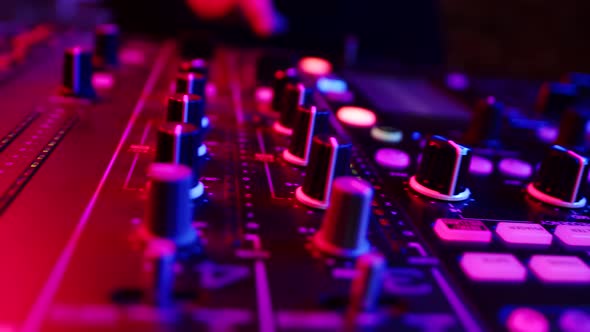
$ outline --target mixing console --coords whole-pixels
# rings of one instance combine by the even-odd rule
[[[366,72],[340,66],[324,59],[279,50],[238,48],[220,44],[211,50],[173,40],[160,41],[120,36],[116,25],[100,25],[92,36],[85,32],[47,32],[32,54],[42,52],[41,60],[19,67],[19,75],[8,75],[0,84],[0,267],[0,331],[474,331],[590,331],[590,212],[587,207],[588,153],[587,125],[590,75],[574,73],[555,83],[478,78],[450,72],[443,80],[414,75]],[[211,56],[196,59],[179,51],[193,48]]]

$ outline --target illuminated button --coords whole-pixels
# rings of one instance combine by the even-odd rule
[[[564,332],[590,332],[590,314],[578,309],[569,309],[562,314],[559,319],[559,325],[560,329]]]
[[[535,255],[530,259],[529,266],[538,278],[544,282],[549,283],[590,283],[590,269],[578,256],[565,256],[543,255]]]
[[[469,169],[470,173],[477,175],[488,175],[492,173],[494,168],[493,164],[489,159],[479,156],[474,155],[471,160],[470,167]]]
[[[539,224],[517,223],[503,222],[499,222],[496,228],[496,232],[506,243],[513,244],[521,244],[540,245],[547,246],[551,244],[552,240],[552,235]]]
[[[348,91],[347,83],[340,79],[323,77],[323,78],[318,79],[316,85],[319,91],[323,93],[344,93]]]
[[[475,281],[502,282],[522,282],[526,280],[526,268],[520,263],[516,257],[511,254],[505,253],[486,253],[466,252],[461,258],[460,265],[466,275],[471,279]]]
[[[359,107],[353,106],[344,106],[339,109],[337,113],[337,118],[343,123],[350,126],[357,127],[372,127],[376,122],[376,118],[375,114],[371,111],[367,109]]]
[[[452,72],[452,73],[447,74],[446,80],[446,84],[449,89],[456,91],[463,91],[467,89],[468,89],[470,84],[469,79],[465,74],[456,72]]]
[[[590,226],[566,225],[558,225],[555,229],[554,234],[565,244],[569,246],[586,248],[590,246]]]
[[[330,74],[332,71],[332,64],[327,60],[321,58],[315,57],[303,57],[299,62],[298,66],[301,71],[306,74],[317,76],[322,76]]]
[[[258,87],[256,90],[255,94],[255,98],[257,102],[264,103],[270,103],[273,97],[273,92],[271,88],[269,87]]]
[[[531,308],[521,307],[512,311],[509,315],[506,322],[506,326],[508,331],[513,332],[548,332],[550,329],[550,325],[548,319],[540,312]]]
[[[407,168],[410,163],[410,159],[409,155],[405,152],[401,150],[390,148],[381,148],[376,152],[375,157],[376,162],[381,166],[386,168],[403,169]]]
[[[525,161],[517,159],[510,158],[506,158],[501,160],[498,166],[500,170],[504,175],[517,178],[529,178],[532,174],[533,169],[531,164]]]
[[[403,132],[399,129],[393,127],[387,126],[376,126],[371,129],[371,137],[375,140],[387,143],[398,143],[402,141],[403,137]]]
[[[490,230],[486,227],[484,223],[478,220],[445,219],[437,219],[434,226],[434,230],[441,239],[446,241],[461,242],[483,243],[487,243],[491,242],[492,235]]]

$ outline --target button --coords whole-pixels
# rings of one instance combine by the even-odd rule
[[[329,128],[329,124],[330,110],[319,110],[314,106],[309,107],[311,108],[299,107],[297,110],[293,128],[293,134],[288,149],[283,150],[283,158],[290,163],[299,166],[307,166],[309,159],[313,137],[317,135],[327,133]]]
[[[496,227],[496,232],[505,243],[514,244],[523,244],[548,246],[552,243],[552,235],[539,224],[520,223],[500,222]]]
[[[587,313],[579,309],[568,309],[563,312],[559,319],[559,325],[560,329],[564,332],[590,332],[590,314]]]
[[[509,315],[506,322],[506,326],[509,332],[549,332],[550,328],[550,324],[547,318],[540,312],[531,308],[523,307],[519,307],[521,308],[514,309]]]
[[[488,282],[524,282],[526,279],[526,268],[518,260],[514,255],[506,253],[487,253],[467,252],[462,255],[460,261],[460,265],[466,275],[471,279],[475,281]]]
[[[299,62],[298,67],[302,73],[315,76],[324,76],[330,74],[332,71],[332,64],[327,60],[322,58],[314,57],[303,57]]]
[[[525,161],[518,159],[510,158],[506,158],[501,160],[498,166],[501,173],[507,176],[517,178],[523,179],[528,178],[532,175],[533,169],[531,164]]]
[[[366,128],[374,126],[376,122],[376,115],[372,111],[365,108],[353,106],[342,106],[337,112],[337,119],[346,125],[353,127],[361,127]]]
[[[423,151],[416,174],[410,178],[409,184],[412,189],[421,194],[436,199],[446,201],[461,201],[469,198],[470,192],[465,183],[471,160],[471,150],[443,137],[435,135],[428,139]]]
[[[578,256],[564,256],[542,255],[535,255],[530,259],[529,266],[538,278],[544,282],[549,283],[590,283],[590,269]]]
[[[322,221],[320,229],[313,237],[313,243],[317,249],[328,254],[341,257],[356,257],[367,252],[370,247],[366,237],[371,211],[371,204],[373,196],[373,190],[371,185],[367,182],[351,176],[343,176],[334,180],[331,190],[330,203]]]
[[[488,159],[480,156],[474,155],[472,157],[469,169],[470,173],[472,174],[484,176],[485,175],[489,175],[493,172],[494,168],[493,162]]]
[[[382,148],[376,151],[375,158],[376,162],[382,167],[395,169],[402,170],[407,168],[410,164],[410,158],[408,154],[402,150],[390,148]]]
[[[575,247],[590,248],[590,226],[566,225],[558,225],[555,229],[554,233],[556,237],[560,240],[565,244],[569,246]]]
[[[388,143],[398,143],[402,141],[403,137],[403,132],[399,129],[393,127],[387,126],[374,126],[371,130],[371,137],[376,140],[381,142]]]
[[[440,239],[447,241],[460,242],[485,243],[490,243],[492,236],[491,232],[484,223],[478,220],[445,219],[437,219],[434,226],[434,230]]]

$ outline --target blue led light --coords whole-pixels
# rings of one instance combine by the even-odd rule
[[[323,93],[343,93],[347,91],[347,85],[345,81],[339,79],[333,78],[328,78],[325,77],[318,79],[316,85],[319,91]]]

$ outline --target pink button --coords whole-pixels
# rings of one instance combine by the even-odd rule
[[[386,168],[403,169],[407,168],[410,163],[410,158],[408,154],[402,150],[390,148],[381,148],[376,152],[375,157],[376,162],[381,166]]]
[[[481,221],[477,220],[447,219],[437,219],[434,226],[434,231],[441,239],[446,241],[463,242],[486,243],[491,242],[491,232]]]
[[[548,332],[550,329],[550,325],[548,319],[540,312],[531,308],[522,307],[516,309],[511,312],[507,319],[506,324],[508,331],[513,332]]]
[[[517,159],[510,158],[506,158],[501,160],[498,166],[502,174],[512,177],[519,178],[527,178],[531,176],[533,171],[532,165],[525,161]]]
[[[586,248],[586,247],[590,248],[590,226],[566,225],[558,225],[555,229],[554,234],[565,244],[570,246]]]
[[[551,244],[552,240],[552,235],[539,224],[524,223],[499,222],[496,228],[496,232],[506,243],[515,244],[521,244],[540,245],[547,246]]]
[[[471,279],[477,281],[500,282],[522,282],[526,280],[526,268],[518,261],[516,257],[511,254],[503,253],[485,253],[467,252],[462,257],[460,261],[460,265],[466,275]]]
[[[471,160],[470,167],[469,169],[470,173],[478,175],[488,175],[492,173],[494,168],[493,164],[489,159],[479,156],[474,155]]]
[[[551,283],[590,283],[590,269],[579,257],[575,256],[538,255],[534,255],[531,259],[529,263],[530,268],[538,278],[544,282]]]

